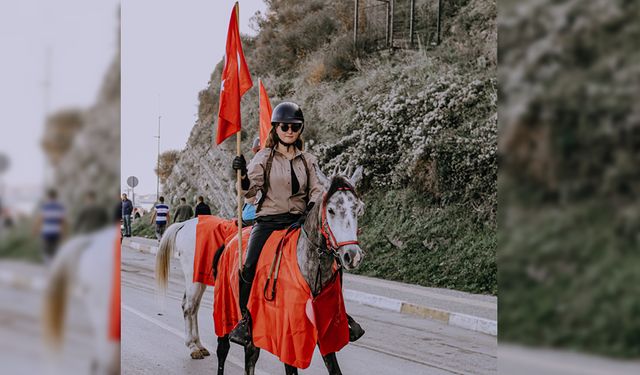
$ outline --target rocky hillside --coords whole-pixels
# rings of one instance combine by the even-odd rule
[[[289,0],[271,0],[266,14],[255,15],[258,36],[243,39],[251,74],[262,78],[273,104],[289,99],[301,104],[307,120],[304,136],[310,151],[318,155],[324,171],[332,171],[334,166],[365,165],[365,179],[361,190],[368,208],[362,221],[363,241],[370,254],[360,272],[415,283],[491,293],[496,293],[495,230],[497,158],[496,9],[495,1],[463,0],[446,2],[442,44],[411,50],[374,50],[364,41],[355,50],[351,41],[353,4],[334,0],[316,0],[302,3]],[[199,115],[188,141],[164,188],[164,193],[174,202],[182,196],[206,195],[221,216],[232,217],[235,208],[233,175],[229,167],[236,141],[227,141],[219,147],[213,146],[218,100],[221,63],[213,71],[208,86],[199,93]],[[258,125],[257,77],[256,86],[243,97],[243,148],[247,154]]]
[[[640,6],[637,1],[549,1],[521,3],[510,8],[501,8],[500,29],[501,134],[500,213],[500,340],[515,341],[532,345],[564,347],[613,356],[639,357],[640,329],[638,287],[640,280],[638,251],[640,240],[640,207],[636,198],[640,192],[640,177],[636,170],[640,160],[640,115],[638,101],[640,94],[640,54],[637,45],[640,38]]]
[[[48,117],[42,144],[45,152],[53,168],[52,184],[59,192],[60,198],[69,209],[70,217],[74,217],[86,192],[95,191],[98,203],[111,213],[117,201],[119,193],[120,161],[120,56],[118,51],[106,73],[95,103],[88,109],[63,110]]]

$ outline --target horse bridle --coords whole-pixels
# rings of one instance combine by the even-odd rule
[[[320,218],[320,232],[324,239],[324,243],[320,244],[314,243],[304,229],[306,239],[316,248],[320,256],[327,254],[334,256],[335,258],[339,258],[339,255],[336,250],[342,246],[352,244],[359,245],[358,239],[338,242],[337,241],[326,218],[326,207],[328,199],[327,195],[325,192],[320,209],[321,213]],[[353,189],[346,187],[337,188],[338,191],[349,191],[353,192]],[[323,245],[325,245],[325,249],[323,249]]]
[[[325,241],[323,244],[316,244],[311,240],[303,226],[301,228],[305,236],[305,239],[315,247],[319,256],[329,255],[335,258],[337,266],[334,276],[340,272],[342,267],[337,249],[342,246],[352,244],[359,245],[359,241],[355,240],[337,242],[335,237],[326,218],[327,193],[324,193],[321,207],[320,208],[321,212],[320,231]],[[275,297],[276,285],[278,277],[280,260],[282,256],[282,252],[277,253],[271,265],[268,278],[263,291],[264,298],[269,301],[273,301]],[[322,278],[321,268],[319,264],[315,282],[315,290],[319,290],[318,285]],[[271,275],[274,275],[273,280],[271,293],[270,297],[266,294],[271,280]],[[348,187],[343,187],[336,189],[339,191],[350,191],[355,194],[354,190]],[[326,252],[321,248],[326,244]],[[282,246],[282,239],[281,242],[278,246]],[[275,276],[273,273],[275,270]]]
[[[321,208],[322,215],[321,216],[321,233],[325,239],[327,245],[327,249],[334,251],[336,251],[339,247],[351,244],[359,245],[359,241],[357,239],[348,241],[337,242],[337,241],[332,231],[326,218],[326,210],[327,198],[326,193],[323,198],[323,202]],[[349,191],[354,192],[351,188],[346,187],[342,187],[337,189],[340,191]]]

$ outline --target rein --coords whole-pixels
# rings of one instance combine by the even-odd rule
[[[321,234],[325,242],[318,244],[311,240],[303,224],[301,228],[305,236],[305,240],[314,246],[319,257],[332,256],[336,262],[337,268],[331,279],[335,279],[335,275],[339,273],[342,267],[337,249],[343,246],[353,244],[359,245],[358,239],[339,242],[338,243],[326,218],[327,192],[323,196],[322,204],[320,208],[321,213],[319,225]],[[268,301],[272,301],[275,299],[276,287],[282,256],[284,240],[292,228],[289,228],[277,247],[275,256],[271,264],[263,292],[264,298]],[[319,295],[321,288],[322,273],[321,266],[319,263],[314,285],[314,290],[318,290]],[[350,187],[341,187],[336,191],[353,191]],[[268,290],[271,283],[271,292],[268,296]],[[270,281],[273,276],[273,282]]]

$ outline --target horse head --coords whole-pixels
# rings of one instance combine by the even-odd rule
[[[321,220],[320,229],[329,250],[335,251],[343,267],[349,271],[359,266],[364,256],[364,252],[360,247],[358,241],[358,217],[364,213],[364,204],[359,198],[355,188],[362,177],[362,169],[360,165],[350,178],[346,176],[346,172],[334,173],[331,178],[327,178],[322,172],[318,170],[318,178],[323,185],[325,192],[320,211]]]

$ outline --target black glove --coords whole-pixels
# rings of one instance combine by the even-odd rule
[[[242,176],[245,176],[247,173],[246,161],[243,155],[239,155],[241,156],[236,156],[233,160],[232,164],[232,168],[235,170],[240,170]]]

